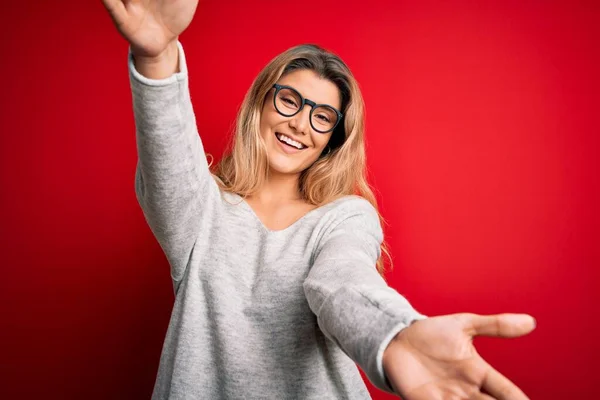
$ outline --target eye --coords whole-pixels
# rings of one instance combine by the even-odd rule
[[[293,98],[287,97],[282,97],[281,99],[283,103],[285,103],[287,105],[294,106],[292,107],[297,107],[297,105]]]
[[[327,116],[323,114],[317,114],[316,117],[318,119],[322,122],[329,123],[331,122],[330,118]]]

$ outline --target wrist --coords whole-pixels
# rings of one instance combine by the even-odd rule
[[[407,329],[405,328],[404,328],[394,336],[385,349],[383,353],[382,362],[383,362],[384,370],[385,372],[385,367],[387,363],[386,361],[389,359],[389,355],[394,352],[394,348],[398,346],[401,339],[403,335],[401,334]]]
[[[385,378],[388,379],[390,369],[396,367],[392,365],[394,360],[399,352],[405,352],[407,348],[407,341],[406,337],[408,332],[407,330],[410,326],[410,325],[401,330],[394,336],[385,349],[383,353],[382,360],[382,364],[384,372]]]
[[[396,367],[393,362],[396,356],[397,348],[398,344],[397,340],[399,332],[389,343],[384,351],[382,359],[383,375],[386,384],[398,395],[398,388],[394,384],[390,378],[393,374]]]
[[[159,54],[155,56],[146,56],[137,51],[132,47],[131,51],[135,67],[138,72],[145,77],[151,79],[164,79],[178,72],[179,72],[179,51],[177,43],[177,40],[174,40]]]

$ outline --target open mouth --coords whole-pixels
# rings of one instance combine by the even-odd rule
[[[276,132],[275,135],[278,140],[279,141],[285,145],[297,150],[302,150],[308,147],[304,145],[283,134]]]

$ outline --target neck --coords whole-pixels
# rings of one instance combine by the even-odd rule
[[[277,203],[301,200],[299,189],[299,180],[300,174],[282,174],[271,170],[268,179],[253,197],[263,203]]]

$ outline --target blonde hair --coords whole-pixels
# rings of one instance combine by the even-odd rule
[[[325,204],[345,195],[355,194],[361,196],[367,200],[378,210],[375,196],[367,181],[366,172],[364,109],[364,102],[357,82],[344,62],[336,55],[316,45],[309,44],[293,47],[275,57],[257,76],[245,96],[238,114],[231,149],[212,170],[222,190],[235,193],[243,197],[254,194],[268,178],[268,161],[264,142],[260,133],[260,124],[261,112],[266,98],[273,85],[283,76],[295,70],[311,70],[321,78],[329,80],[339,88],[342,100],[341,111],[344,117],[332,134],[328,146],[328,152],[324,152],[311,166],[301,173],[299,181],[299,191],[304,200],[316,206]],[[384,241],[381,246],[381,256],[377,262],[377,270],[383,276],[385,271],[384,254],[392,265],[392,261]],[[378,211],[381,224],[385,222]]]

